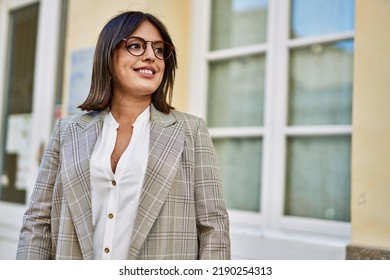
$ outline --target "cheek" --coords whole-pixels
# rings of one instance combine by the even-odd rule
[[[113,71],[118,75],[122,73],[126,73],[131,67],[135,62],[135,59],[132,59],[128,54],[126,50],[121,49],[117,49],[114,53],[112,60]]]

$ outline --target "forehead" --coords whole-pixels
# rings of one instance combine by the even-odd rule
[[[131,35],[131,36],[135,36],[140,37],[146,40],[154,41],[159,40],[163,40],[163,39],[159,31],[153,24],[148,21],[144,21]]]

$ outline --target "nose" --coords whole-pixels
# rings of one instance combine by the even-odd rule
[[[143,56],[144,60],[153,60],[154,62],[155,56],[154,51],[152,46],[152,42],[146,42],[145,48],[146,48],[144,53]]]

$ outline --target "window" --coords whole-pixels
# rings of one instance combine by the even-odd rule
[[[352,123],[352,76],[354,41],[354,0],[293,0],[289,1],[245,0],[209,0],[194,5],[197,25],[193,31],[197,46],[193,49],[192,83],[190,101],[190,111],[206,119],[218,154],[225,190],[225,198],[232,217],[232,224],[252,224],[266,230],[288,230],[335,234],[342,236],[349,236],[350,206],[350,168]]]

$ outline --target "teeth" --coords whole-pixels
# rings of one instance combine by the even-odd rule
[[[145,74],[153,74],[153,71],[152,70],[144,69],[139,69],[138,72]]]

